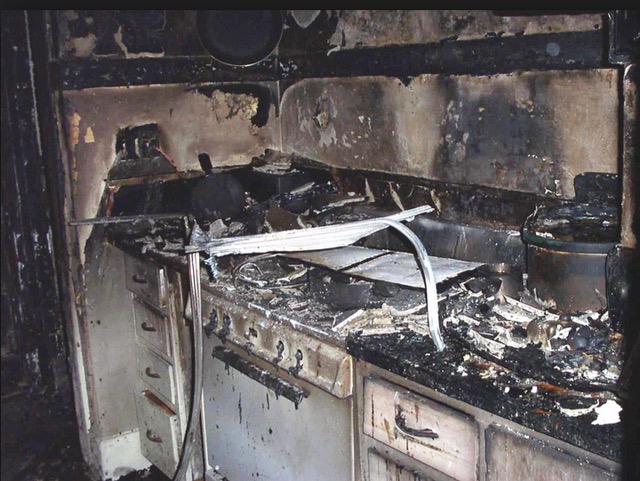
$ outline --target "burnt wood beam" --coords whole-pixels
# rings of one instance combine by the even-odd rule
[[[106,58],[62,61],[58,63],[59,87],[63,90],[69,90],[99,87],[132,86],[140,85],[186,83],[190,84],[249,81],[270,81],[277,80],[277,71],[274,59],[268,59],[252,67],[238,68],[223,66],[208,56],[139,58],[134,59]]]
[[[5,334],[10,331],[20,356],[23,380],[32,388],[46,388],[54,390],[64,386],[66,374],[66,349],[57,278],[53,233],[55,225],[48,171],[48,164],[54,162],[47,138],[55,133],[42,116],[48,113],[46,94],[46,81],[42,78],[41,61],[46,52],[46,31],[42,30],[44,23],[36,21],[39,14],[21,10],[3,11],[1,24],[2,42],[1,54],[2,102],[2,172],[1,178],[2,216],[2,311],[3,354],[5,349]]]
[[[566,70],[603,68],[608,67],[606,34],[601,30],[583,32],[526,35],[503,37],[498,35],[478,40],[460,41],[450,39],[438,43],[419,45],[405,45],[327,52],[288,56],[286,51],[255,66],[244,68],[227,67],[206,56],[123,59],[109,58],[60,61],[57,66],[59,77],[59,87],[63,89],[181,83],[250,82],[284,80],[301,80],[305,78],[367,76],[379,75],[408,78],[422,74],[454,74],[487,75],[525,70]]]
[[[337,51],[328,55],[324,52],[290,59],[280,58],[281,79],[299,79],[311,77],[336,77],[382,75],[404,78],[425,74],[464,75],[487,75],[532,70],[563,70],[588,69],[608,67],[605,36],[601,29],[587,32],[526,35],[507,37],[492,37],[478,40],[462,41],[449,40],[435,44],[396,46],[368,49]]]

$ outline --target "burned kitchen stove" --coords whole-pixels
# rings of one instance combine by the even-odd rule
[[[225,255],[217,258],[201,254],[208,268],[212,298],[204,297],[204,314],[208,320],[207,333],[235,346],[322,388],[346,397],[350,391],[349,374],[339,346],[347,345],[348,352],[386,369],[544,433],[613,458],[619,455],[617,445],[603,446],[601,440],[592,439],[590,424],[598,419],[598,410],[608,402],[619,404],[627,391],[618,381],[623,364],[624,337],[613,329],[606,310],[561,312],[529,290],[521,267],[507,263],[490,265],[430,256],[436,273],[439,312],[446,349],[439,353],[430,335],[423,279],[412,251],[388,250],[388,243],[368,239],[343,247],[300,252]],[[389,204],[381,205],[361,193],[347,190],[325,170],[321,175],[293,167],[283,159],[280,164],[252,166],[236,171],[240,179],[268,179],[260,189],[249,191],[243,211],[231,218],[211,219],[199,225],[201,243],[227,238],[343,224],[384,216],[394,211]],[[116,243],[147,255],[179,259],[194,219],[185,225],[185,217],[130,224],[105,223],[105,230]],[[331,370],[311,371],[314,343],[328,343],[330,354],[320,362]],[[615,424],[602,428],[614,440],[619,433]],[[559,433],[549,421],[566,427]],[[336,384],[336,371],[342,382]]]

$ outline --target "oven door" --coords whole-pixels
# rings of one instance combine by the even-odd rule
[[[340,399],[269,364],[228,343],[222,345],[218,337],[212,336],[205,343],[203,406],[204,438],[208,480],[225,477],[230,481],[254,479],[301,480],[353,480],[355,467],[353,435],[352,396]]]

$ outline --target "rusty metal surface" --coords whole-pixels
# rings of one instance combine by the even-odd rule
[[[637,220],[637,201],[638,157],[637,159],[639,142],[638,125],[638,68],[637,63],[626,67],[623,79],[623,111],[622,176],[621,237],[621,244],[626,247],[636,248],[640,227]]]

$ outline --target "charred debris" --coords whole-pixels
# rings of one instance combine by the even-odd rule
[[[607,272],[607,285],[591,293],[598,305],[575,309],[571,302],[559,306],[551,296],[540,296],[540,289],[532,288],[527,269],[528,246],[520,236],[525,223],[553,249],[563,242],[595,240],[610,243],[619,230],[615,202],[619,198],[594,195],[593,185],[605,185],[605,191],[615,179],[599,175],[576,178],[577,197],[571,202],[479,187],[448,184],[367,171],[330,168],[311,159],[269,150],[246,166],[214,170],[205,156],[199,157],[203,172],[176,172],[157,146],[144,152],[128,151],[124,140],[121,160],[115,164],[103,201],[103,220],[93,229],[124,249],[179,264],[186,245],[218,239],[341,224],[384,216],[418,206],[431,205],[435,210],[408,223],[424,242],[430,256],[468,263],[437,278],[439,316],[448,353],[456,353],[454,364],[429,367],[446,371],[453,377],[470,373],[513,399],[533,391],[546,395],[538,410],[566,417],[583,416],[596,423],[600,406],[623,403],[629,388],[629,373],[625,371],[626,348],[625,328],[630,322],[625,317],[624,259]],[[343,340],[355,355],[375,349],[378,357],[406,362],[392,355],[399,342],[414,361],[436,350],[430,336],[424,288],[389,276],[389,268],[365,269],[361,266],[397,255],[414,256],[408,243],[387,229],[323,256],[292,254],[231,255],[215,258],[202,254],[212,282],[250,303],[311,325]],[[135,174],[136,164],[124,158],[152,154],[164,169],[152,179],[144,173]],[[451,241],[454,229],[467,229],[474,248],[457,252]],[[482,260],[478,255],[488,243],[500,245],[500,256]],[[438,239],[424,234],[426,221],[445,226]],[[415,263],[403,267],[402,277],[419,276]],[[583,198],[583,185],[588,186],[591,198]],[[540,284],[545,274],[533,273]],[[468,202],[473,190],[477,201]]]

